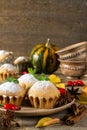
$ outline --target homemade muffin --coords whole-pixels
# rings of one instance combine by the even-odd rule
[[[11,76],[16,77],[18,73],[18,71],[16,67],[14,65],[10,64],[3,64],[0,68],[0,82],[4,81],[5,79],[11,77]]]
[[[54,84],[49,81],[43,80],[45,81],[39,81],[37,82],[29,89],[28,94],[29,99],[32,105],[36,108],[43,108],[48,109],[49,108],[53,108],[57,100],[60,96],[60,93],[58,89],[56,88]]]
[[[0,66],[5,63],[11,63],[12,64],[14,59],[13,52],[9,52],[4,50],[0,50]]]
[[[33,75],[28,73],[29,74],[26,74],[22,75],[19,79],[18,77],[19,84],[27,90],[36,82],[38,81]]]
[[[16,58],[14,62],[14,63],[17,67],[19,71],[19,73],[22,73],[23,71],[27,71],[27,69],[30,65],[30,63],[28,59],[29,58],[27,58],[24,56],[20,56]]]
[[[0,85],[0,103],[3,104],[9,103],[19,105],[21,105],[23,97],[24,97],[25,93],[25,91],[20,85],[13,82],[6,82]]]

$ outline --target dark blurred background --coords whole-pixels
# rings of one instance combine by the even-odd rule
[[[13,51],[16,56],[25,55],[27,55],[32,49],[35,45],[39,43],[46,42],[47,38],[50,38],[52,43],[56,44],[61,48],[65,47],[69,45],[77,43],[83,41],[87,41],[87,0],[0,0],[0,50],[2,49],[10,51]]]

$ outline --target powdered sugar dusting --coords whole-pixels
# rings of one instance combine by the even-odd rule
[[[3,56],[4,54],[8,54],[10,53],[4,50],[0,50],[0,56]]]
[[[39,96],[43,97],[44,96],[49,97],[49,94],[52,98],[55,94],[57,96],[59,94],[58,90],[55,86],[54,84],[49,81],[43,80],[45,81],[39,81],[34,84],[30,89],[29,91],[29,95],[35,96]]]
[[[3,64],[0,68],[1,69],[6,69],[8,71],[17,71],[17,68],[11,64],[10,64],[6,63],[8,64]]]
[[[23,61],[27,61],[27,58],[23,56],[21,56],[17,58],[14,62],[15,64]]]
[[[45,88],[46,90],[48,87],[55,88],[55,85],[49,81],[44,81],[46,80],[42,81],[39,81],[35,83],[32,87],[32,88],[35,87],[35,88],[40,90],[40,89],[44,88],[43,89]]]
[[[22,83],[24,83],[28,85],[28,83],[31,87],[35,82],[39,81],[31,74],[26,74],[22,75],[19,79],[18,77],[19,84]]]
[[[22,89],[19,85],[14,83],[15,82],[7,82],[0,85],[0,90],[4,92],[4,93],[9,92],[14,93],[18,92],[17,93],[19,92],[20,93]]]

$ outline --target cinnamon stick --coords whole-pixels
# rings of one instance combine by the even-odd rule
[[[78,123],[78,121],[82,119],[87,113],[87,108],[83,107],[85,106],[80,106],[77,108],[80,108],[80,114],[75,116],[73,115],[71,115],[66,119],[65,124],[70,125],[72,125]]]
[[[87,109],[84,109],[81,113],[81,115],[77,116],[73,119],[75,125],[75,123],[76,123],[81,119],[87,114]]]
[[[80,110],[79,107],[76,106],[76,104],[74,104],[71,106],[72,108],[73,113],[71,113],[75,116],[79,115],[80,114]]]

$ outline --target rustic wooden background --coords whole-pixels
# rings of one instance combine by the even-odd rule
[[[71,44],[87,40],[87,0],[0,0],[0,49],[8,50],[9,51],[13,51],[16,56],[23,55],[28,55],[32,49],[37,43],[46,42],[47,38],[50,38],[52,43],[58,44],[57,45],[61,48],[62,48]]]

